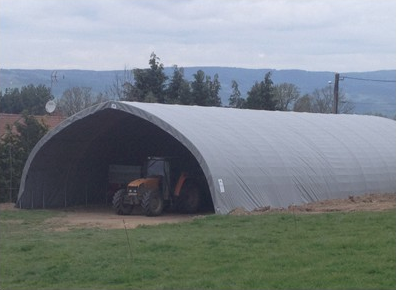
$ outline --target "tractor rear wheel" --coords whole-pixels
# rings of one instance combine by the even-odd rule
[[[186,180],[181,190],[178,202],[178,210],[183,213],[195,213],[199,210],[201,202],[201,195],[200,188],[197,184],[196,182],[190,180]]]
[[[163,209],[164,205],[164,201],[159,191],[145,191],[143,195],[141,203],[142,207],[144,211],[147,216],[157,216],[162,214]]]
[[[124,189],[120,189],[114,194],[112,202],[115,212],[119,215],[127,215],[131,214],[133,207],[133,205],[128,204],[124,204],[123,199],[124,201],[124,197],[126,194],[126,190]]]

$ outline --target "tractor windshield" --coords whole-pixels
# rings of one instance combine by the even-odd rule
[[[146,177],[153,176],[159,176],[157,175],[163,176],[165,175],[164,170],[164,160],[148,160],[147,162]]]

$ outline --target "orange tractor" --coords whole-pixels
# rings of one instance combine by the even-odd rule
[[[180,161],[178,158],[166,157],[149,157],[143,167],[143,177],[132,181],[124,188],[117,191],[113,198],[113,207],[116,213],[120,215],[127,215],[132,213],[134,206],[141,206],[144,212],[148,216],[156,216],[161,215],[165,207],[169,207],[184,213],[195,213],[200,207],[202,192],[201,184],[205,178],[192,172],[181,170]]]

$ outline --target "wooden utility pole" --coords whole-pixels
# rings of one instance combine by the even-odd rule
[[[339,73],[335,73],[334,91],[334,96],[333,109],[333,113],[336,114],[338,113],[338,108],[339,90]]]

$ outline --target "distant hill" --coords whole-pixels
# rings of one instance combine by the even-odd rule
[[[222,88],[220,93],[223,105],[227,105],[229,96],[231,92],[231,80],[236,80],[239,85],[239,89],[244,97],[256,81],[261,81],[267,72],[272,71],[272,79],[275,84],[286,82],[294,84],[299,88],[302,95],[327,86],[329,81],[334,81],[334,72],[317,72],[298,70],[247,69],[223,67],[186,67],[185,72],[185,78],[189,81],[193,80],[193,75],[200,69],[212,78],[217,72]],[[370,113],[378,113],[392,117],[396,115],[396,82],[381,82],[377,80],[396,81],[396,70],[383,70],[381,71],[344,73],[340,76],[350,77],[340,81],[340,87],[355,107],[354,112],[359,114]],[[115,81],[117,75],[122,76],[124,72],[122,70],[116,71],[65,70],[57,70],[57,82],[53,83],[53,94],[59,98],[66,89],[77,86],[91,87],[93,93],[106,92]],[[51,80],[52,70],[31,70],[9,69],[0,69],[0,89],[4,94],[5,89],[25,86],[29,84],[51,86]],[[165,68],[166,75],[172,76],[173,68]]]

